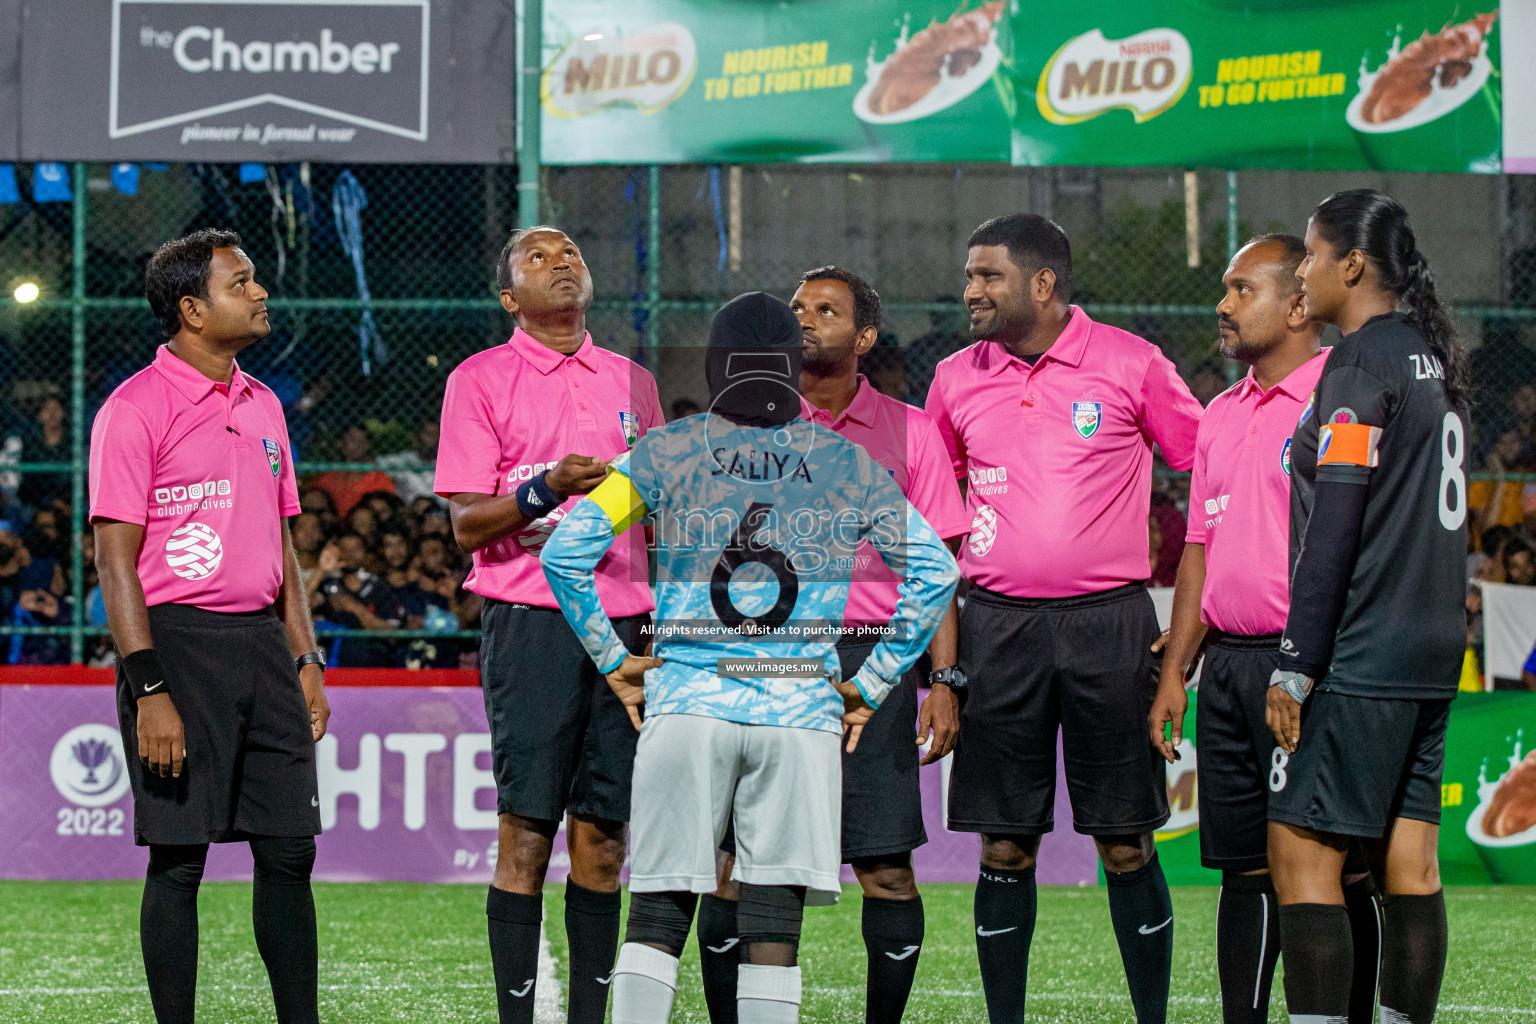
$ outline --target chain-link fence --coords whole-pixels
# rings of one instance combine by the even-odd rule
[[[468,354],[505,340],[510,324],[494,294],[494,260],[517,216],[516,167],[143,165],[130,195],[105,164],[73,168],[73,200],[0,204],[0,286],[39,285],[40,299],[0,305],[0,609],[0,639],[11,662],[106,660],[108,648],[84,515],[85,444],[96,409],[117,384],[147,364],[161,338],[142,297],[143,264],[159,243],[203,225],[237,229],[272,300],[274,334],[241,362],[283,399],[312,523],[296,531],[308,574],[338,561],[376,577],[389,594],[387,614],[316,596],[333,654],[346,664],[450,665],[473,659],[479,605],[462,587],[463,560],[426,496],[445,376]],[[1173,359],[1203,402],[1225,387],[1236,369],[1220,360],[1213,322],[1221,275],[1233,246],[1258,231],[1301,231],[1314,203],[1336,189],[1373,184],[1402,199],[1473,357],[1479,391],[1475,419],[1473,504],[1498,508],[1476,523],[1518,525],[1536,504],[1536,416],[1536,179],[1522,177],[1086,168],[1022,169],[985,165],[544,168],[542,216],[581,243],[597,289],[587,326],[597,343],[635,358],[656,373],[664,406],[706,400],[704,383],[682,351],[704,343],[711,313],[726,297],[755,288],[787,295],[802,271],[833,262],[868,278],[884,299],[883,337],[862,368],[878,388],[921,405],[936,361],[968,343],[960,298],[966,238],[978,223],[1002,212],[1035,211],[1061,222],[1074,243],[1076,300],[1094,316],[1148,337]],[[331,542],[344,531],[367,543]]]

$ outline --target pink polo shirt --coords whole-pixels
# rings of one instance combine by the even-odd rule
[[[594,346],[590,334],[572,355],[559,354],[518,328],[508,342],[465,359],[447,378],[434,483],[434,492],[445,497],[464,492],[504,496],[571,453],[609,460],[626,451],[647,429],[664,423],[655,381],[650,373],[627,358]],[[539,562],[540,550],[557,523],[582,496],[572,495],[559,507],[513,535],[473,553],[467,588],[487,598],[548,608],[557,607]],[[644,531],[632,530],[621,536],[596,568],[596,585],[603,607],[613,617],[639,614],[654,609],[648,578]]]
[[[266,608],[276,602],[282,581],[282,518],[300,513],[288,434],[280,401],[268,388],[235,366],[230,384],[216,383],[161,345],[152,364],[122,383],[106,401],[94,419],[89,459],[90,518],[141,524],[146,529],[136,568],[149,606],[178,602],[217,612],[246,612]]]
[[[1206,545],[1206,578],[1202,598],[1202,620],[1208,625],[1234,634],[1257,635],[1283,632],[1289,607],[1290,453],[1293,432],[1315,389],[1329,352],[1326,348],[1266,391],[1259,387],[1252,372],[1213,401],[1200,421],[1190,491],[1186,542]]]
[[[1094,321],[1073,305],[1068,326],[1032,367],[997,342],[981,341],[939,362],[926,404],[950,455],[956,475],[968,479],[967,505],[971,515],[970,536],[961,549],[961,568],[970,580],[988,589],[1020,598],[1062,598],[1098,592],[1147,578],[1150,570],[1148,523],[1153,442],[1175,470],[1191,466],[1201,408],[1166,357],[1156,347],[1128,332]]]
[[[847,409],[836,419],[802,398],[802,416],[818,425],[824,425],[865,448],[869,455],[892,475],[900,490],[942,539],[967,534],[970,520],[966,514],[946,451],[930,417],[925,412],[881,393],[859,374],[857,392]],[[898,578],[868,542],[861,542],[855,551],[855,565],[844,615],[845,625],[882,624],[890,622],[896,610]]]

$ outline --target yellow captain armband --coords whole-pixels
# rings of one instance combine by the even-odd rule
[[[610,472],[604,482],[589,494],[588,498],[596,503],[610,519],[615,537],[620,535],[640,521],[649,512],[648,508],[628,477],[621,472]]]

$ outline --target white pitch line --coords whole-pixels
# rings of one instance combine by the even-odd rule
[[[556,972],[555,962],[550,950],[545,932],[541,925],[539,941],[538,960],[535,989],[535,1024],[567,1024],[563,1008],[564,1004],[563,991]]]

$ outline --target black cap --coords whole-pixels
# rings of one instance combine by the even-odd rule
[[[706,375],[711,395],[711,411],[743,425],[778,426],[800,415],[798,384],[802,358],[803,333],[797,317],[785,302],[762,291],[740,295],[719,309],[711,323],[706,361]]]

